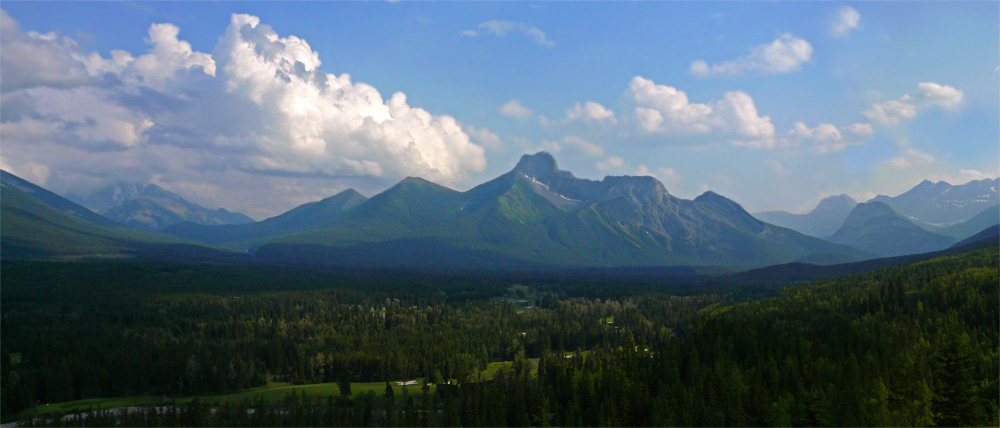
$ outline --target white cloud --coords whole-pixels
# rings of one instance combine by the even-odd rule
[[[808,146],[818,153],[822,154],[841,151],[851,146],[864,144],[874,131],[869,123],[855,123],[848,126],[839,128],[834,125],[827,123],[820,124],[814,128],[810,128],[802,122],[797,122],[787,134],[789,145],[803,145]]]
[[[0,91],[6,93],[19,89],[34,87],[46,87],[65,88],[97,83],[96,79],[88,73],[87,69],[78,58],[84,53],[73,39],[53,33],[41,34],[34,32],[25,33],[21,29],[19,23],[4,10],[0,10],[0,40],[2,40],[3,55],[0,55]]]
[[[649,80],[636,75],[630,83],[627,95],[636,106],[635,113],[640,130],[650,133],[673,132],[692,134],[717,133],[739,139],[767,139],[774,136],[774,127],[769,118],[760,116],[752,99],[747,93],[737,91],[725,93],[722,99],[707,104],[691,103],[685,93],[673,87],[656,84]]]
[[[946,110],[953,110],[959,107],[964,98],[964,92],[951,86],[930,82],[920,82],[916,92],[912,94],[906,94],[897,100],[891,100],[873,104],[870,109],[863,112],[865,116],[872,120],[888,126],[896,125],[904,120],[911,119],[917,115],[919,111],[931,107],[935,107]]]
[[[703,60],[692,61],[689,72],[699,78],[726,76],[734,76],[752,73],[766,75],[787,73],[800,70],[803,63],[810,62],[813,51],[813,47],[805,40],[786,33],[773,41],[753,47],[750,53],[739,58],[712,65]]]
[[[935,161],[935,158],[930,154],[914,149],[906,149],[902,155],[889,159],[886,163],[894,168],[903,169],[916,165],[924,165]]]
[[[992,175],[973,169],[961,169],[958,174],[949,174],[945,173],[931,174],[926,179],[933,181],[944,181],[954,185],[959,185],[964,184],[970,181],[996,178],[998,175]]]
[[[681,182],[681,177],[674,169],[670,168],[659,168],[657,172],[657,177],[663,181],[669,183],[673,183],[675,184]]]
[[[726,92],[721,99],[703,103],[691,103],[684,92],[676,88],[658,84],[636,75],[631,81],[625,97],[634,104],[634,121],[640,132],[654,134],[667,133],[689,138],[700,135],[704,138],[728,141],[734,146],[764,150],[787,149],[805,146],[820,154],[840,151],[850,146],[863,144],[874,131],[869,123],[857,123],[839,128],[827,122],[811,129],[801,122],[795,124],[794,128],[782,134],[778,134],[769,116],[762,116],[750,95],[740,91]]]
[[[604,155],[604,149],[596,144],[575,136],[566,136],[561,140],[563,146],[575,148],[574,149],[591,157],[598,157]]]
[[[715,109],[721,120],[720,127],[736,133],[742,138],[765,139],[773,137],[775,129],[768,116],[760,116],[752,98],[744,92],[737,91],[724,93],[724,98],[716,103]]]
[[[604,149],[599,145],[575,136],[567,136],[557,141],[543,140],[540,149],[556,153],[560,153],[573,152],[582,154],[592,158],[600,158],[604,153]]]
[[[789,172],[780,161],[776,160],[771,160],[766,162],[766,164],[771,171],[776,175],[781,177],[788,176]]]
[[[91,74],[112,73],[134,85],[142,85],[162,90],[165,83],[179,72],[200,68],[204,74],[215,76],[217,65],[210,54],[194,51],[189,43],[178,39],[180,28],[168,23],[151,24],[146,41],[151,45],[150,52],[135,58],[128,52],[117,50],[111,52],[112,58],[106,61],[96,53],[91,53],[84,61]]]
[[[603,173],[614,173],[622,171],[626,166],[626,162],[623,158],[616,156],[611,156],[605,160],[597,163],[596,166],[599,171]]]
[[[711,107],[705,104],[690,103],[687,96],[684,92],[673,87],[657,84],[640,76],[635,76],[630,82],[629,87],[626,93],[635,106],[635,111],[641,131],[650,132],[660,132],[671,130],[686,132],[703,133],[708,132],[712,129],[707,122],[712,111]]]
[[[592,101],[588,101],[584,103],[577,103],[571,108],[566,111],[565,121],[582,120],[588,122],[604,123],[613,124],[617,122],[614,112],[606,108],[600,104]]]
[[[495,150],[502,150],[504,145],[502,139],[496,134],[485,128],[477,128],[471,125],[467,125],[462,128],[472,139],[488,149]]]
[[[211,183],[220,192],[204,198],[235,201],[226,208],[242,209],[258,205],[274,210],[292,194],[311,199],[330,195],[320,193],[345,187],[337,182],[372,185],[414,174],[450,185],[485,167],[484,148],[472,142],[464,126],[451,116],[435,115],[407,103],[406,95],[400,92],[384,99],[374,86],[353,82],[349,74],[333,75],[319,70],[319,54],[298,36],[282,36],[253,16],[236,14],[212,53],[195,52],[190,44],[178,38],[182,31],[170,24],[153,24],[148,33],[149,51],[140,56],[113,50],[110,59],[82,49],[70,38],[56,34],[22,33],[15,21],[3,12],[2,116],[3,162],[14,165],[35,162],[51,168],[53,184],[90,183],[97,187],[103,181],[169,179],[173,188],[191,187],[196,183]],[[499,138],[485,130],[471,128],[482,145],[497,144]]]
[[[32,162],[28,162],[16,166],[8,164],[3,158],[0,158],[0,169],[2,169],[40,186],[45,186],[51,171],[48,166]]]
[[[654,173],[645,165],[640,165],[635,169],[634,175],[639,176],[652,176],[667,184],[675,184],[681,181],[680,175],[672,168],[660,168]]]
[[[848,37],[851,31],[860,27],[861,14],[855,9],[849,6],[844,6],[838,10],[834,19],[831,25],[831,35],[836,38],[844,38]]]
[[[532,110],[522,105],[520,101],[516,100],[511,100],[501,106],[499,110],[502,115],[523,120],[530,118],[534,113]]]
[[[490,20],[479,24],[476,30],[466,30],[462,31],[463,36],[476,37],[483,34],[490,34],[499,37],[504,37],[510,34],[519,34],[530,38],[538,45],[544,47],[553,47],[555,44],[552,40],[548,39],[545,33],[537,27],[527,24],[501,20]]]

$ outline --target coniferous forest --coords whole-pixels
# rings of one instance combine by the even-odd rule
[[[333,275],[319,271],[169,264],[4,262],[2,274],[2,419],[26,425],[113,426],[291,426],[314,425],[371,426],[713,426],[732,425],[937,426],[998,425],[999,370],[998,247],[989,248],[811,284],[624,285],[543,280],[512,288],[487,279]],[[66,415],[44,412],[45,404],[109,397],[155,397],[151,406],[81,406]],[[280,382],[294,386],[278,400],[249,394],[230,399],[210,398]],[[294,385],[338,384],[337,394],[321,397],[296,391]],[[359,382],[386,384],[385,388],[350,391]],[[394,381],[417,379],[417,383],[398,388]],[[530,308],[511,303],[528,299]]]

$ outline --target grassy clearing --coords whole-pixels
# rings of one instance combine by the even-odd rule
[[[503,361],[501,362],[494,362],[488,363],[486,368],[480,372],[480,380],[484,381],[491,380],[496,377],[497,374],[503,370],[510,370],[513,366],[513,361]],[[527,360],[531,363],[531,368],[529,372],[529,376],[537,376],[539,360],[538,358],[531,358]]]
[[[203,403],[222,404],[227,401],[235,403],[245,400],[253,401],[263,398],[265,402],[279,402],[291,393],[313,397],[340,397],[340,392],[337,383],[303,384],[299,385],[288,383],[271,383],[265,386],[227,394],[197,396]],[[190,402],[194,397],[177,397],[133,396],[129,397],[86,399],[36,406],[34,410],[37,415],[48,415],[76,413],[92,410],[124,407],[157,405],[172,401],[180,404]],[[385,391],[385,382],[351,382],[352,396],[371,392],[381,396]],[[422,393],[422,384],[405,386],[408,395],[417,396]],[[404,387],[394,381],[390,383],[396,399],[402,399]],[[435,384],[429,386],[432,394],[435,390]]]

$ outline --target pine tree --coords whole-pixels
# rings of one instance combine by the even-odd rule
[[[935,416],[935,424],[939,426],[960,426],[973,425],[977,422],[976,411],[978,407],[976,389],[973,377],[973,359],[969,336],[965,333],[958,333],[956,329],[950,329],[944,342],[937,355],[936,362],[934,389],[935,398],[933,405]]]

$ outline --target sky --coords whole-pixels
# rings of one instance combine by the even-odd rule
[[[544,150],[579,177],[599,179],[607,175],[653,175],[678,197],[692,198],[709,189],[733,199],[752,212],[773,209],[806,212],[825,196],[847,194],[862,202],[878,194],[898,195],[925,179],[959,184],[1000,174],[1000,2],[537,2],[5,2],[0,18],[0,167],[64,195],[85,195],[115,182],[155,183],[207,208],[223,207],[263,219],[352,187],[371,197],[410,175],[463,191],[511,169],[521,155]]]

